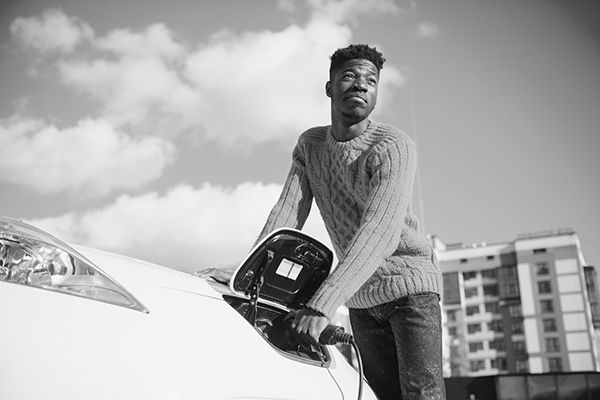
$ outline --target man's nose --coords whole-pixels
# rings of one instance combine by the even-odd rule
[[[352,87],[354,88],[352,89],[363,91],[367,91],[367,84],[365,79],[360,78],[355,80]]]

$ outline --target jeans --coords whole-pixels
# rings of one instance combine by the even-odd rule
[[[433,292],[404,297],[394,301],[366,309],[350,309],[350,319],[354,338],[361,353],[365,376],[380,400],[400,399],[405,400],[445,400],[445,389],[442,368],[441,314],[439,296]]]

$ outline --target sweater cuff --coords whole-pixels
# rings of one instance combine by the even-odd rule
[[[333,320],[337,311],[338,307],[344,303],[344,300],[339,292],[339,291],[332,293],[327,294],[327,291],[319,290],[307,304],[307,307],[322,313],[331,320]]]

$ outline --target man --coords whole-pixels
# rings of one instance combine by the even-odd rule
[[[361,352],[367,380],[381,399],[445,399],[441,360],[441,322],[440,307],[441,273],[432,247],[420,231],[419,223],[410,206],[416,167],[416,151],[412,140],[399,129],[368,119],[377,102],[379,74],[385,60],[380,52],[366,45],[351,45],[335,52],[331,57],[330,78],[325,87],[326,94],[331,100],[331,126],[313,127],[301,134],[292,156],[293,162],[280,198],[272,210],[260,235],[259,241],[278,227],[303,228],[314,197],[326,226],[339,261],[336,267],[307,305],[307,309],[297,312],[292,325],[300,333],[308,334],[317,340],[341,304],[348,305],[354,338]]]

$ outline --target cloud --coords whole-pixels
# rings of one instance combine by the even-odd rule
[[[349,27],[319,20],[302,27],[292,25],[280,31],[247,32],[236,34],[228,32],[216,32],[208,42],[186,52],[181,45],[176,44],[166,27],[159,25],[138,33],[119,31],[97,40],[97,47],[107,52],[106,56],[87,60],[69,59],[60,61],[58,68],[62,81],[78,91],[89,95],[101,103],[103,110],[102,117],[117,125],[129,126],[147,134],[175,136],[192,131],[203,138],[215,141],[227,146],[245,148],[250,145],[273,141],[291,141],[313,121],[326,124],[329,114],[328,103],[324,93],[324,84],[327,79],[328,57],[332,50],[348,42],[352,36]]]
[[[201,95],[196,90],[182,81],[177,71],[172,68],[164,58],[154,55],[134,53],[121,56],[116,60],[109,58],[85,61],[77,60],[68,60],[59,62],[58,67],[62,81],[78,91],[89,95],[101,103],[102,110],[100,118],[104,119],[116,126],[124,126],[140,134],[172,138],[199,124],[197,114]]]
[[[70,213],[61,216],[30,221],[35,225],[50,232],[67,241],[117,252],[155,262],[172,268],[190,272],[209,267],[228,267],[237,266],[251,248],[281,190],[281,185],[254,183],[244,183],[232,188],[206,184],[198,188],[182,185],[174,187],[162,196],[154,192],[136,196],[122,196],[105,208],[80,214]],[[322,222],[311,215],[311,220],[307,225],[305,231],[323,240],[327,238]]]
[[[65,15],[62,11],[54,9],[45,10],[40,18],[32,17],[25,18],[21,17],[17,18],[11,23],[10,28],[12,35],[24,45],[38,51],[43,53],[60,52],[64,53],[73,51],[76,46],[83,41],[92,39],[94,34],[92,28],[86,23],[77,18]]]
[[[104,37],[98,39],[96,44],[98,48],[110,51],[127,57],[136,56],[142,57],[149,56],[155,56],[167,59],[175,60],[182,56],[185,51],[184,47],[175,40],[174,35],[168,27],[161,23],[157,23],[149,26],[140,33],[136,33],[126,29],[117,29],[110,32]]]
[[[165,24],[154,24],[138,31],[118,28],[98,37],[88,24],[59,10],[48,10],[38,18],[17,18],[11,25],[11,32],[19,42],[41,54],[60,52],[60,57],[52,58],[61,83],[77,94],[92,98],[99,106],[75,126],[61,130],[44,122],[28,121],[19,132],[13,122],[2,121],[2,129],[16,140],[0,151],[6,154],[10,145],[9,157],[0,162],[0,169],[11,172],[0,179],[51,193],[63,191],[84,192],[91,196],[140,187],[160,177],[173,157],[176,140],[183,135],[217,143],[230,149],[251,150],[253,146],[270,142],[293,143],[300,132],[315,124],[327,124],[329,120],[329,104],[323,89],[328,78],[329,54],[352,40],[351,18],[369,13],[393,12],[396,8],[393,1],[307,1],[311,13],[307,22],[301,25],[292,24],[278,31],[217,32],[193,48],[187,45]],[[394,88],[403,84],[404,78],[400,70],[388,63],[382,74],[378,109],[383,109]]]
[[[416,37],[420,38],[431,39],[437,38],[439,34],[439,26],[431,22],[421,22],[416,28],[413,33]]]
[[[328,58],[331,51],[349,41],[352,34],[347,27],[322,21],[312,21],[305,27],[291,26],[279,32],[266,31],[237,34],[222,33],[209,44],[201,47],[191,54],[186,63],[185,76],[204,97],[199,110],[207,137],[228,144],[239,143],[245,145],[276,140],[288,140],[294,138],[312,123],[328,123],[329,109],[324,87],[328,77]]]
[[[56,193],[64,191],[76,192],[84,197],[91,196],[103,196],[116,189],[138,188],[160,176],[164,168],[173,159],[174,147],[169,143],[156,137],[147,137],[136,139],[125,133],[116,129],[104,121],[89,119],[80,120],[77,125],[60,130],[44,121],[14,117],[0,120],[0,181],[17,184],[35,189],[43,193]]]
[[[358,23],[359,17],[369,16],[390,15],[397,14],[401,12],[412,11],[416,8],[416,2],[412,0],[311,0],[299,1],[291,0],[278,0],[277,5],[278,9],[288,13],[292,13],[297,11],[304,6],[307,6],[313,17],[325,18],[329,20],[341,23],[350,23],[354,24]]]
[[[94,37],[81,27],[79,37],[85,36],[90,47],[87,51],[75,52],[56,61],[61,82],[97,101],[102,112],[93,118],[105,119],[115,126],[124,127],[138,133],[172,138],[190,132],[202,139],[215,141],[225,146],[243,148],[271,141],[292,142],[299,133],[313,124],[329,123],[329,103],[324,93],[324,85],[328,78],[329,55],[337,48],[348,44],[352,38],[352,31],[346,21],[369,12],[392,12],[397,9],[393,1],[308,1],[312,13],[307,23],[300,25],[293,24],[279,31],[218,32],[192,49],[183,45],[165,24],[155,24],[137,32],[124,29],[114,30],[101,37]],[[382,91],[402,84],[401,73],[392,65],[386,65],[387,79],[382,81]],[[54,18],[63,21],[75,20],[55,10]],[[29,42],[33,47],[44,47],[32,38]]]
[[[315,16],[339,23],[344,23],[348,22],[357,23],[357,18],[366,15],[379,15],[394,14],[399,12],[403,9],[393,0],[307,0],[307,2],[314,12]]]

